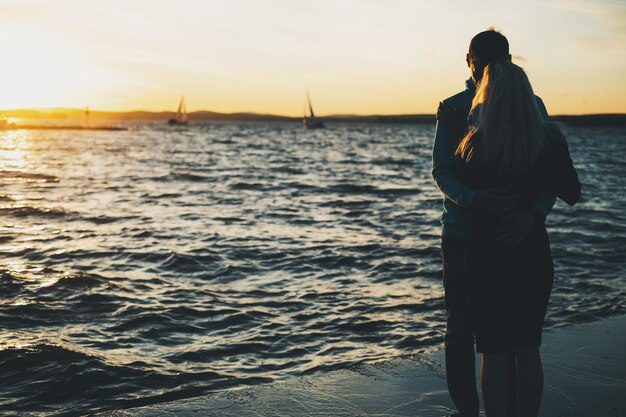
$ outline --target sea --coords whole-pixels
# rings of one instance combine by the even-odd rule
[[[191,124],[186,128],[172,128],[160,123],[130,123],[128,131],[0,131],[0,415],[73,416],[158,403],[432,351],[442,347],[445,324],[440,253],[440,222],[442,196],[430,176],[434,125],[331,124],[325,129],[305,131],[296,123],[231,123]],[[582,185],[582,200],[574,208],[558,201],[547,221],[557,273],[545,328],[572,326],[626,313],[626,199],[626,128],[578,128],[563,126]]]

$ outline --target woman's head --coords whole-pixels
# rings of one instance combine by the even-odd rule
[[[498,174],[511,174],[520,175],[532,168],[543,146],[544,128],[545,123],[538,108],[536,99],[527,76],[522,68],[507,60],[493,62],[486,66],[472,104],[472,112],[474,119],[474,124],[469,134],[461,140],[456,152],[469,162],[472,158],[479,168]],[[479,151],[478,145],[472,138],[479,132],[480,136]]]

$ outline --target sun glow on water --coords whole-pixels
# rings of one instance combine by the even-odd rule
[[[10,130],[8,131],[0,132],[0,171],[15,171],[23,169],[28,165],[28,161],[32,146],[32,133],[25,130]],[[3,175],[3,177],[7,177],[7,175]]]

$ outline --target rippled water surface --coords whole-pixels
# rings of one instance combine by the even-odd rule
[[[258,383],[416,352],[441,344],[444,322],[439,243],[441,197],[429,174],[434,126],[397,127],[348,125],[308,132],[290,124],[194,125],[185,130],[167,130],[158,125],[137,125],[129,132],[12,131],[0,133],[0,409],[12,412],[37,411],[43,414],[70,415],[140,405],[203,394],[215,390]],[[626,245],[625,162],[626,129],[565,129],[583,185],[583,201],[573,209],[559,202],[548,220],[557,273],[547,326],[568,325],[626,312],[623,249]]]

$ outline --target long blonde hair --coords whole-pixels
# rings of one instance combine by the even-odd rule
[[[466,136],[462,138],[456,151],[465,161],[473,161],[480,171],[492,174],[520,176],[532,169],[544,145],[544,126],[546,122],[540,113],[534,93],[527,76],[523,69],[509,61],[497,61],[486,66],[472,103],[471,113],[475,118],[474,125]],[[476,141],[477,133],[481,139]]]

